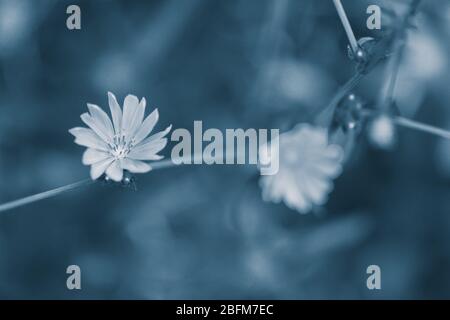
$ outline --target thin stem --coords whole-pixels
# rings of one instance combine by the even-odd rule
[[[353,32],[352,28],[348,19],[345,11],[340,0],[333,0],[335,6],[338,14],[342,23],[346,33],[352,50],[355,55],[356,55],[358,48],[358,44],[355,36]]]
[[[96,181],[89,179],[86,179],[73,183],[60,187],[43,192],[22,198],[9,202],[0,205],[0,212],[7,211],[13,209],[35,202],[53,197],[67,192],[75,189],[90,185],[96,182]],[[169,159],[161,161],[151,164],[153,170],[163,169],[175,166],[177,166]]]
[[[55,196],[84,186],[87,186],[96,182],[90,179],[89,179],[85,179],[65,186],[60,187],[40,193],[29,196],[0,205],[0,212],[9,210],[26,205],[27,204],[35,202]]]
[[[447,130],[434,126],[399,116],[393,116],[392,120],[394,124],[405,127],[411,129],[427,133],[438,136],[442,138],[449,139],[450,141],[450,130]],[[379,111],[371,109],[363,109],[361,114],[365,117],[375,117],[381,114]]]
[[[398,45],[394,51],[394,55],[388,63],[386,67],[386,72],[384,84],[380,98],[378,102],[378,108],[386,111],[392,104],[395,88],[396,83],[400,67],[401,58],[403,53],[404,43]]]
[[[446,139],[450,139],[450,131],[426,124],[398,116],[393,118],[394,123],[401,126],[420,131],[435,135]]]
[[[56,196],[75,189],[90,185],[95,183],[96,181],[89,179],[86,179],[73,183],[60,187],[36,194],[8,202],[0,205],[0,212],[2,212],[17,208],[25,205]],[[157,170],[177,166],[172,159],[166,159],[166,160],[155,162],[151,164],[152,170]],[[190,158],[185,158],[185,163],[197,163],[197,159],[203,159],[205,162],[207,159],[202,158],[202,154],[195,154]],[[177,162],[181,162],[184,158],[179,158]]]

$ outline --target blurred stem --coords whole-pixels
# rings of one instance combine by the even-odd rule
[[[450,139],[450,131],[426,124],[398,116],[393,118],[394,123],[401,126],[420,131],[435,135],[446,139]]]
[[[386,65],[385,79],[384,83],[378,104],[378,109],[386,111],[390,111],[387,109],[392,105],[394,98],[394,93],[399,71],[407,36],[406,32],[410,19],[415,16],[416,13],[421,0],[412,0],[408,11],[395,32],[399,41],[393,41],[393,55]]]
[[[353,32],[352,28],[348,19],[345,11],[340,0],[333,0],[335,6],[338,14],[342,23],[346,33],[352,50],[355,55],[358,49],[358,44],[355,36]]]
[[[450,140],[450,130],[447,130],[434,126],[399,116],[395,116],[391,118],[396,125],[423,132],[427,133],[444,138]],[[380,115],[379,111],[371,109],[364,109],[361,114],[366,117],[375,117]]]
[[[378,104],[378,108],[387,112],[390,105],[391,106],[393,102],[394,91],[399,72],[401,59],[403,53],[403,49],[405,44],[402,40],[402,43],[396,44],[393,56],[388,62],[386,68],[386,72],[384,84],[380,98]]]

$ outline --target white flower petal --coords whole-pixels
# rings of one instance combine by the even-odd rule
[[[161,139],[157,140],[138,146],[131,150],[131,151],[128,155],[128,157],[136,160],[156,160],[162,156],[157,155],[157,153],[163,149],[166,145],[167,141],[166,137]]]
[[[110,92],[108,92],[108,100],[112,118],[115,131],[115,134],[120,135],[121,131],[122,115],[122,111],[120,107],[114,94]]]
[[[155,109],[150,115],[146,117],[146,118],[138,130],[134,138],[134,144],[138,144],[148,136],[151,132],[155,126],[159,118],[159,114],[158,109]]]
[[[314,181],[316,180],[313,176],[309,175],[305,175],[303,180],[302,183],[303,191],[305,195],[313,204],[318,205],[323,205],[327,198],[327,193],[323,192],[323,188],[318,188]]]
[[[82,121],[87,125],[103,140],[107,143],[111,142],[111,138],[102,125],[98,123],[98,121],[93,118],[89,113],[85,113],[81,115],[81,117]]]
[[[127,95],[124,101],[124,106],[122,122],[122,133],[131,141],[131,135],[133,134],[132,130],[135,125],[138,114],[142,113],[142,108],[137,97],[133,95]]]
[[[172,125],[170,125],[163,131],[161,131],[147,138],[138,144],[137,143],[136,147],[140,147],[154,142],[155,141],[159,140],[165,136],[169,133],[172,127]]]
[[[135,116],[129,128],[130,134],[129,140],[133,139],[143,122],[145,113],[146,103],[146,99],[142,98],[137,108]]]
[[[92,130],[87,128],[77,127],[69,130],[69,134],[70,133],[75,136],[75,143],[80,145],[83,146],[100,150],[107,151],[108,151],[108,147],[106,143]]]
[[[123,177],[123,170],[121,166],[120,167],[120,162],[117,160],[116,160],[106,169],[106,173],[108,177],[117,182],[118,182],[122,181]]]
[[[336,160],[330,159],[317,159],[312,165],[310,169],[312,175],[313,174],[318,175],[324,177],[334,178],[338,176],[339,176],[342,171],[342,166]]]
[[[98,179],[106,170],[111,164],[114,160],[113,158],[109,158],[104,160],[103,160],[92,165],[91,168],[90,175],[91,173],[91,178],[94,180]]]
[[[109,158],[112,158],[111,154],[110,154],[106,152],[94,149],[88,148],[84,153],[82,159],[82,163],[85,165],[91,165]]]
[[[294,182],[296,181],[290,181],[292,182],[288,185],[286,187],[284,198],[285,203],[291,208],[300,212],[301,213],[306,213],[310,210],[310,206],[309,202],[305,199],[304,194],[299,190],[299,186]]]
[[[144,173],[149,172],[152,168],[150,165],[144,162],[127,158],[123,158],[125,159],[121,159],[121,164],[122,168],[129,171],[133,173]]]
[[[92,104],[87,103],[87,105],[91,115],[94,119],[99,127],[101,127],[103,131],[109,137],[111,141],[112,140],[114,135],[114,130],[110,119],[106,112],[103,111],[99,106]]]
[[[328,145],[324,153],[327,157],[332,159],[338,162],[342,161],[343,157],[343,152],[342,148],[338,145]]]

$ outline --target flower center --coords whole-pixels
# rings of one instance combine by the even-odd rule
[[[109,144],[110,150],[110,154],[117,160],[126,158],[133,146],[133,141],[126,141],[125,136],[126,135],[115,135],[112,143]]]

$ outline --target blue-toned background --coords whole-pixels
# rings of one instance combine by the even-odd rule
[[[375,148],[363,133],[325,208],[304,216],[282,205],[263,202],[256,169],[248,166],[183,166],[138,175],[138,191],[95,185],[0,214],[0,298],[60,298],[64,299],[131,298],[157,299],[272,298],[278,299],[343,298],[450,298],[450,141],[406,129],[398,129],[396,146],[389,151]],[[102,1],[0,0],[0,203],[89,177],[89,169],[81,164],[82,148],[74,144],[68,129],[82,124],[79,115],[86,111],[87,101],[107,108],[107,91],[113,91],[121,102],[128,93],[147,97],[147,106],[160,108],[159,131],[169,125],[191,129],[194,120],[202,120],[206,128],[289,128],[293,123],[311,121],[355,71],[346,51],[347,40],[332,1],[294,0],[230,0]],[[395,96],[402,115],[445,128],[450,128],[449,54],[450,46],[450,2],[439,0],[422,1],[403,59]],[[373,3],[401,10],[409,1],[345,1],[344,4],[357,36],[379,35],[366,29],[366,7]],[[355,92],[369,102],[378,99],[384,68],[379,67],[364,79]],[[77,263],[82,269],[82,291],[69,291],[66,287],[66,266]],[[377,263],[382,269],[382,291],[369,291],[366,286],[366,266]],[[66,28],[66,7],[78,3],[82,13],[82,30],[71,31]],[[170,156],[170,145],[164,153]]]

